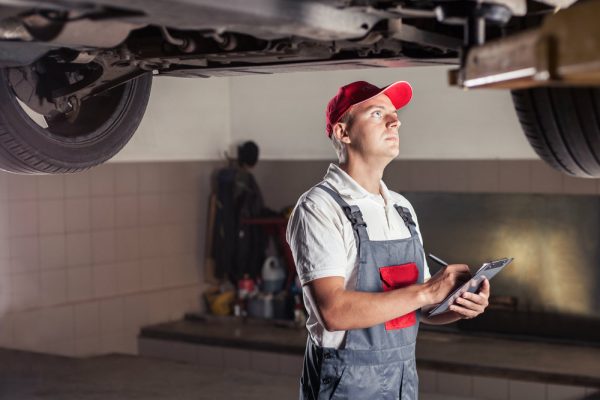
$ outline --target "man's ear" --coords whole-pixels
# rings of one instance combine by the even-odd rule
[[[345,143],[351,143],[350,139],[348,135],[347,125],[346,123],[338,122],[333,127],[333,131],[332,133],[340,142]]]

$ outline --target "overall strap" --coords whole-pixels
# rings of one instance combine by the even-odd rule
[[[408,229],[409,229],[411,236],[415,236],[418,235],[415,222],[409,209],[396,204],[394,204],[394,206]]]
[[[368,234],[366,228],[367,225],[358,206],[350,205],[344,201],[338,192],[322,184],[316,186],[330,195],[333,199],[342,209],[345,215],[351,224],[357,238],[357,248],[359,252],[359,256],[361,255],[360,246],[361,243],[365,243],[369,241]],[[363,261],[361,256],[360,260]]]

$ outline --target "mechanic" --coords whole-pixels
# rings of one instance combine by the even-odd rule
[[[488,304],[490,285],[486,279],[478,293],[466,293],[453,304],[449,312],[429,318],[424,315],[427,309],[440,302],[459,284],[468,280],[471,275],[467,266],[462,264],[449,265],[430,278],[416,216],[411,204],[402,195],[388,190],[382,179],[385,167],[399,154],[399,122],[397,110],[409,103],[413,90],[408,82],[396,82],[382,89],[362,80],[343,86],[328,104],[326,132],[338,153],[339,165],[331,164],[322,182],[301,196],[290,218],[287,234],[303,289],[304,300],[308,315],[306,326],[309,332],[301,381],[300,398],[307,399],[416,399],[418,395],[418,379],[415,362],[415,344],[419,323],[444,324],[463,318],[472,318],[482,313]]]

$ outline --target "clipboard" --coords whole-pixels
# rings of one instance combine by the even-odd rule
[[[514,258],[505,258],[489,262],[483,264],[472,278],[451,293],[440,303],[436,307],[429,311],[428,316],[434,316],[446,312],[456,299],[466,292],[474,293],[478,291],[482,282],[483,282],[484,277],[490,280],[504,268],[512,262]]]

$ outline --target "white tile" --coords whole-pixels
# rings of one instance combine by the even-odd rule
[[[45,353],[63,356],[70,357],[74,357],[76,354],[75,344],[73,340],[64,341],[62,340],[60,341],[41,343],[41,350]]]
[[[92,259],[94,264],[106,264],[114,262],[116,259],[116,255],[115,230],[103,230],[101,231],[94,231],[92,234]]]
[[[47,306],[65,303],[67,299],[67,289],[68,285],[67,276],[67,269],[62,269],[60,270],[54,270],[41,272],[41,299],[42,305]]]
[[[160,190],[160,172],[159,167],[157,163],[151,164],[145,163],[139,167],[139,187],[140,193],[158,193]]]
[[[80,173],[69,174],[65,175],[65,197],[88,197],[90,194],[90,171],[78,172]]]
[[[441,372],[437,372],[437,389],[438,393],[459,396],[471,396],[472,392],[472,380],[471,376],[469,376],[458,374]]]
[[[144,257],[161,257],[164,253],[163,249],[162,236],[162,226],[157,225],[155,226],[143,227],[139,229],[140,239],[140,250]]]
[[[134,163],[129,164],[116,164],[116,192],[118,195],[127,194],[137,194],[139,191],[139,185],[138,166]]]
[[[63,200],[47,200],[38,202],[39,208],[39,234],[46,234],[65,233],[65,205]]]
[[[183,192],[185,189],[185,175],[184,173],[185,167],[182,163],[176,162],[168,162],[160,165],[160,180],[161,192],[166,192],[170,193]]]
[[[68,297],[69,301],[78,301],[90,299],[95,296],[94,289],[94,282],[93,280],[92,267],[85,267],[73,268],[68,270],[67,274],[68,284],[67,282]]]
[[[184,230],[182,225],[167,225],[162,227],[161,238],[163,249],[164,255],[168,256],[172,256],[181,255],[185,253],[186,247],[186,233]]]
[[[546,386],[544,383],[524,381],[509,380],[509,400],[519,400],[523,399],[532,400],[542,400],[546,399]]]
[[[9,174],[8,177],[8,199],[15,200],[20,200],[35,199],[37,196],[37,180],[35,175],[23,175]]]
[[[69,305],[63,306],[40,309],[40,326],[44,328],[38,333],[40,337],[41,342],[50,343],[55,342],[68,341],[73,342],[74,338],[74,317],[73,306]]]
[[[8,178],[9,174],[3,171],[0,171],[0,201],[5,201],[8,197]]]
[[[66,237],[63,233],[58,235],[54,235],[42,236],[39,238],[40,266],[42,270],[58,269],[66,267]]]
[[[139,202],[137,196],[120,196],[115,198],[115,204],[116,226],[118,228],[126,228],[137,227],[140,221],[139,214]]]
[[[179,286],[184,285],[187,283],[192,283],[186,281],[187,273],[186,259],[183,257],[172,257],[168,258],[165,258],[165,261],[163,265],[163,273],[164,281],[165,285],[170,286]]]
[[[94,168],[90,171],[91,185],[91,196],[112,196],[115,192],[115,185],[114,166],[110,164],[105,164],[98,167]]]
[[[0,200],[0,238],[7,238],[10,234],[10,226],[9,207],[9,203],[3,200]]]
[[[93,336],[75,339],[75,350],[76,356],[81,357],[87,357],[97,355],[101,353],[100,335],[96,336]]]
[[[509,400],[509,388],[508,379],[475,376],[474,376],[473,377],[473,396],[478,399],[503,400]]]
[[[65,219],[66,231],[70,233],[77,232],[86,232],[91,230],[91,204],[90,199],[86,197],[74,198],[66,199],[65,204]]]
[[[435,371],[422,368],[418,370],[419,382],[419,391],[422,392],[433,393],[437,391],[437,372]]]
[[[14,274],[39,270],[40,260],[39,240],[37,236],[25,236],[21,237],[14,237],[9,239],[9,245],[11,272]]]
[[[139,197],[140,205],[139,203],[140,223],[142,226],[146,226],[159,224],[162,220],[161,211],[161,200],[160,195],[156,194],[144,194]]]
[[[92,228],[96,230],[101,229],[110,229],[114,228],[115,224],[115,210],[114,197],[96,197],[92,199],[91,203],[92,211]]]
[[[565,175],[564,175],[562,176],[563,182],[563,189],[565,194],[596,194],[598,191],[597,179],[577,178]]]
[[[0,321],[3,316],[11,309],[11,284],[12,280],[10,275],[6,274],[0,274]],[[1,331],[2,329],[0,325],[0,336],[2,335]]]
[[[169,301],[170,297],[168,292],[153,292],[146,294],[146,302],[148,306],[147,310],[148,312],[147,316],[148,324],[153,324],[157,323],[166,322],[170,320],[169,316],[170,310],[170,306]]]
[[[154,259],[145,259],[141,261],[141,283],[144,290],[154,289],[158,288],[163,287],[163,259],[159,258]]]
[[[65,193],[65,189],[64,176],[58,174],[56,175],[41,175],[37,177],[37,181],[38,199],[60,199],[64,198]]]
[[[257,371],[269,373],[280,373],[280,359],[278,353],[263,352],[255,351],[251,351],[251,366],[252,370]]]
[[[9,203],[9,218],[10,236],[15,236],[34,235],[38,233],[38,212],[37,201],[27,200],[23,201],[14,201]]]
[[[137,294],[123,297],[123,302],[125,326],[125,333],[136,336],[139,334],[141,328],[149,323],[147,297],[145,294]]]
[[[0,275],[6,275],[10,274],[11,270],[11,266],[9,256],[9,241],[6,239],[0,239]]]
[[[115,231],[116,239],[116,261],[128,261],[137,260],[140,255],[140,242],[139,233],[136,228],[128,228],[124,229],[120,229]]]
[[[115,264],[106,264],[104,265],[97,265],[93,267],[94,283],[94,292],[96,297],[102,297],[111,296],[118,293],[118,271]]]
[[[170,307],[169,318],[172,320],[182,318],[187,312],[198,311],[199,307],[200,299],[199,291],[195,288],[191,288],[188,290],[183,288],[168,290]]]
[[[13,322],[14,342],[15,348],[27,350],[32,350],[38,347],[40,340],[39,332],[42,326],[41,315],[41,310],[32,310],[34,311],[21,312],[13,314]]]
[[[579,386],[569,386],[565,385],[547,384],[547,400],[577,400],[585,398],[586,394],[586,388]]]
[[[93,301],[91,302],[82,303],[74,305],[75,331],[75,338],[78,340],[88,337],[100,335],[100,315],[98,302]]]
[[[563,183],[562,174],[558,171],[552,168],[540,160],[531,161],[532,186],[531,188],[533,193],[562,193],[563,189]]]
[[[69,233],[66,237],[66,243],[67,265],[70,267],[78,267],[90,265],[92,260],[91,249],[91,237],[90,233]]]
[[[125,329],[123,299],[119,297],[117,298],[102,300],[99,302],[100,320],[100,329],[101,335],[123,334]]]
[[[6,314],[0,305],[0,347],[6,347],[10,348],[14,346],[13,321],[13,314]]]
[[[118,289],[120,294],[125,294],[139,291],[141,287],[141,280],[140,265],[139,261],[130,261],[128,262],[121,262],[116,265],[117,271],[117,279]]]
[[[160,207],[161,221],[165,223],[172,224],[180,223],[185,222],[188,217],[186,214],[185,206],[181,197],[182,196],[178,194],[164,193],[160,195]]]

